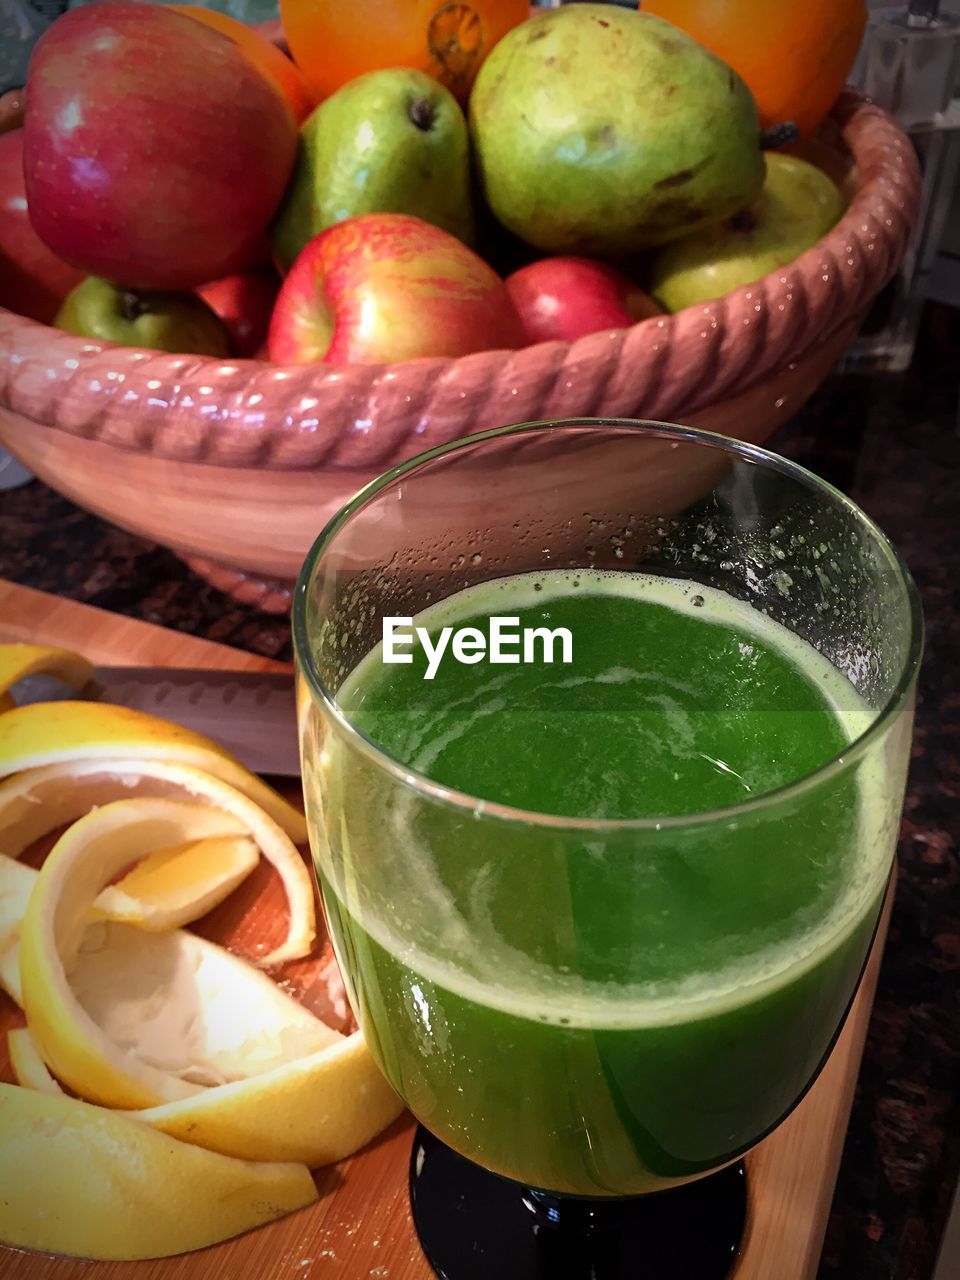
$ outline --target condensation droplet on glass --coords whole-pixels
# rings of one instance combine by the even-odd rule
[[[480,565],[482,561],[482,555],[480,552],[476,552],[471,555],[470,560],[471,565],[476,566]]]

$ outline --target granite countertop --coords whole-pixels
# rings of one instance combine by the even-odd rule
[[[960,1022],[960,862],[958,856],[960,773],[960,499],[960,426],[957,371],[960,346],[960,311],[932,306],[926,311],[917,357],[904,375],[834,375],[770,444],[845,490],[872,515],[900,547],[921,589],[927,622],[926,656],[921,678],[913,759],[899,850],[900,873],[892,924],[820,1271],[821,1280],[930,1280],[960,1165]],[[0,577],[277,658],[290,658],[289,625],[230,601],[196,577],[168,552],[107,526],[38,483],[0,494]]]

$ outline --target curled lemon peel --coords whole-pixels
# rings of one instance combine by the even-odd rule
[[[91,925],[91,910],[104,886],[136,859],[181,840],[214,835],[231,816],[216,809],[170,799],[140,797],[107,803],[74,822],[58,839],[38,874],[20,925],[19,948],[23,1007],[40,1052],[57,1075],[80,1095],[112,1107],[137,1108],[188,1097],[223,1070],[244,1072],[245,1066],[190,1068],[189,1058],[174,1066],[164,1041],[200,1028],[195,1052],[204,1058],[206,1027],[214,1023],[236,1042],[227,1059],[258,1060],[261,1071],[285,1060],[288,1040],[299,1052],[316,1050],[337,1035],[245,961],[190,933],[149,934],[127,925]],[[280,1003],[290,1031],[258,1046],[258,1015],[265,1017]],[[84,972],[90,973],[85,1003],[74,988]],[[125,954],[109,954],[111,928],[118,945],[126,941]],[[188,1002],[182,1018],[174,1005],[177,999]],[[207,1020],[197,1000],[206,1000]],[[120,1043],[126,1026],[132,1038]],[[252,1024],[246,1040],[242,1027]]]
[[[77,760],[113,759],[174,762],[201,769],[240,791],[266,812],[296,844],[305,844],[307,836],[305,819],[299,811],[214,741],[182,726],[138,710],[100,702],[62,701],[37,703],[13,708],[0,716],[0,778],[31,768]]]
[[[236,820],[235,832],[249,835],[280,876],[288,906],[288,933],[282,942],[257,960],[264,967],[309,954],[315,937],[315,898],[310,873],[299,852],[283,829],[246,794],[198,768],[173,761],[98,758],[67,760],[27,770],[0,781],[0,852],[15,859],[34,842],[63,825],[82,819],[93,806],[102,806],[124,796],[173,798],[215,807]]]

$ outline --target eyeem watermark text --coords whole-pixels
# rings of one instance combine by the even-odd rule
[[[457,662],[469,665],[487,661],[493,664],[530,664],[538,662],[570,664],[573,660],[573,639],[569,629],[540,627],[520,629],[518,616],[491,616],[488,634],[476,627],[443,627],[433,638],[426,628],[413,626],[413,618],[396,616],[383,618],[383,663],[388,664],[412,664],[414,659],[410,650],[416,641],[427,656],[426,680],[433,680],[448,649]],[[559,648],[559,659],[555,656]]]

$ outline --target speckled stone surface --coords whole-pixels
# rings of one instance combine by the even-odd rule
[[[927,312],[915,365],[905,375],[835,376],[770,444],[845,490],[873,516],[898,544],[914,574],[923,597],[928,628],[912,768],[902,833],[898,895],[820,1273],[821,1280],[929,1280],[960,1164],[960,867],[958,856],[960,769],[960,431],[957,370],[960,347],[960,312],[933,307]],[[0,575],[28,585],[277,658],[290,657],[289,626],[231,602],[191,574],[173,555],[109,527],[36,482],[0,496]]]

